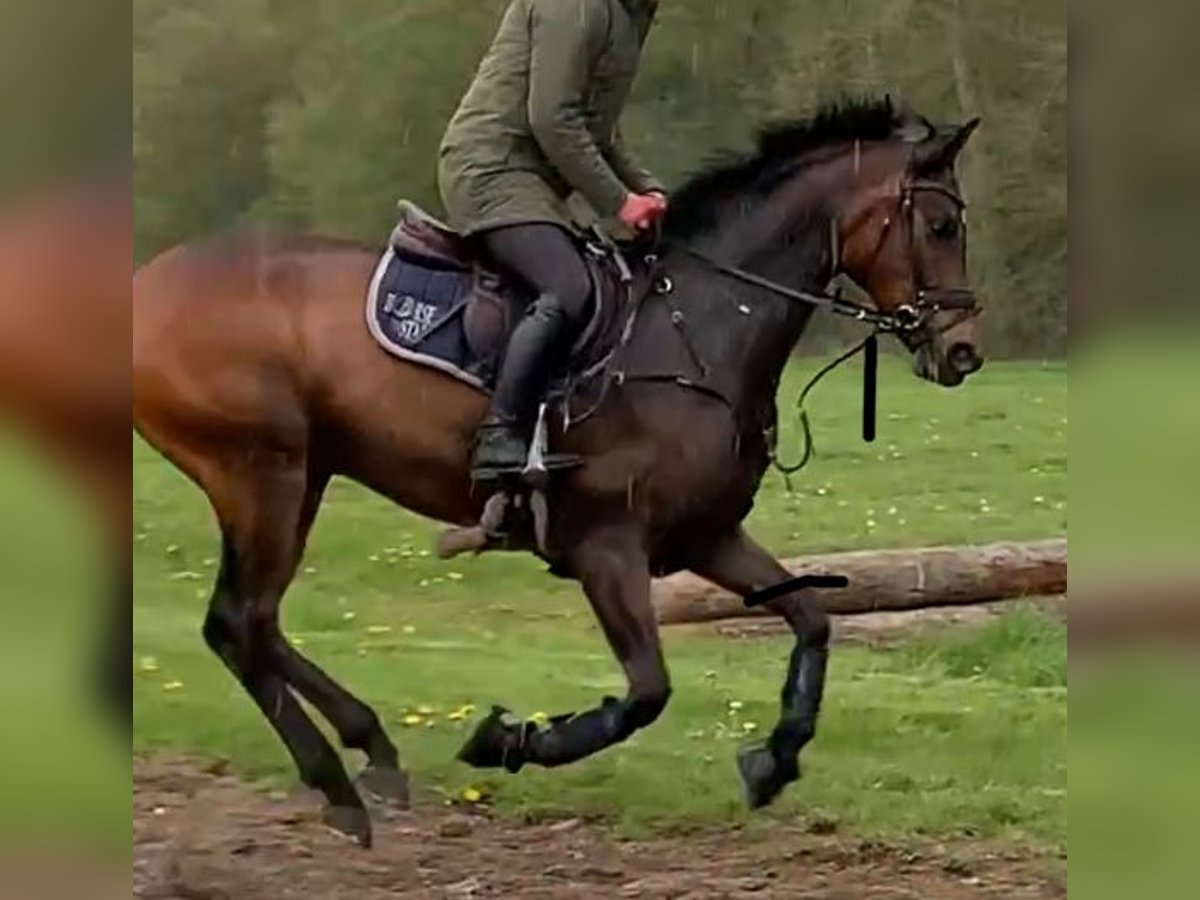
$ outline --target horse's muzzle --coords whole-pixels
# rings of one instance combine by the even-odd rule
[[[947,354],[946,361],[952,372],[958,375],[961,380],[979,370],[983,366],[983,361],[972,344],[964,342],[960,342],[952,345]]]
[[[922,345],[913,356],[913,367],[915,374],[924,379],[944,387],[955,387],[963,383],[966,378],[981,368],[984,362],[973,345],[965,342],[958,342],[950,346],[949,351],[941,352],[928,344]]]

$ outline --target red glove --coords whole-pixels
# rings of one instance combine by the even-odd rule
[[[618,215],[621,221],[626,225],[635,229],[645,229],[650,227],[662,217],[666,210],[666,201],[664,196],[656,192],[649,194],[629,194],[626,199]]]

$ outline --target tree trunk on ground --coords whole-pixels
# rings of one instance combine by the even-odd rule
[[[783,560],[784,566],[794,574],[846,575],[850,583],[845,589],[825,589],[811,593],[830,613],[846,615],[885,610],[904,610],[938,606],[962,605],[1066,592],[1067,582],[1067,541],[1063,539],[1034,542],[1014,542],[975,546],[848,552]],[[747,616],[772,615],[765,607],[745,608],[743,600],[690,573],[680,573],[653,583],[652,596],[660,624],[710,621]]]

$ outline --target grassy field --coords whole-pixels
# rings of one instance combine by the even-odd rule
[[[500,554],[443,564],[430,556],[435,527],[342,480],[332,485],[301,572],[285,604],[285,627],[303,650],[378,709],[424,793],[451,796],[474,786],[503,812],[535,816],[563,813],[599,815],[634,833],[701,822],[746,821],[732,759],[738,742],[771,727],[789,642],[781,638],[734,641],[687,629],[667,631],[665,641],[676,692],[663,719],[625,744],[566,770],[484,778],[452,760],[475,715],[497,701],[525,714],[577,710],[623,689],[623,681],[582,597],[572,585],[552,579],[531,559]],[[806,775],[767,816],[821,816],[855,833],[883,836],[973,834],[1058,846],[1066,836],[1066,640],[1062,626],[1020,609],[981,631],[927,638],[888,651],[844,647],[834,653],[820,734],[806,755]],[[896,361],[888,361],[882,374],[880,440],[865,446],[858,435],[858,371],[849,366],[820,387],[811,403],[818,454],[788,494],[777,476],[769,476],[751,521],[752,531],[778,553],[1056,536],[1066,530],[1066,367],[992,363],[963,391],[945,391],[914,380]],[[283,787],[295,783],[288,759],[248,699],[203,645],[200,628],[217,555],[216,530],[202,495],[146,445],[133,451],[136,479],[135,748],[228,757],[239,771]],[[784,411],[814,364],[795,365],[780,400]],[[789,416],[784,446],[796,446]]]

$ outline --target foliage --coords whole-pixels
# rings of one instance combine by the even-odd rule
[[[721,149],[741,147],[759,123],[809,113],[817,102],[844,93],[891,92],[938,121],[959,121],[981,114],[985,123],[966,156],[964,182],[972,204],[972,266],[990,309],[986,325],[992,352],[1031,356],[1055,355],[1065,350],[1067,105],[1066,6],[1030,0],[670,0],[664,2],[626,120],[626,137],[671,184]],[[408,196],[437,210],[435,159],[441,132],[486,45],[505,0],[180,0],[169,5],[135,0],[135,157],[138,195],[137,248],[141,260],[172,243],[250,217],[377,241],[390,225],[396,197]]]

